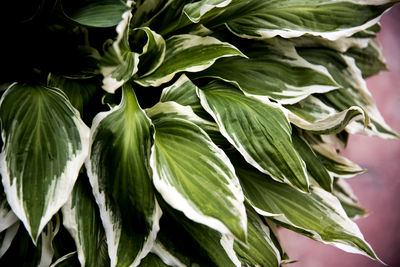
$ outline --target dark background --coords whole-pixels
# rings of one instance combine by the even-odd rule
[[[343,154],[369,171],[368,172],[348,180],[361,203],[371,214],[367,217],[355,220],[366,240],[373,248],[379,257],[389,266],[396,267],[400,265],[400,140],[383,140],[378,138],[358,135],[351,135],[348,146]],[[398,4],[382,16],[382,29],[378,36],[382,44],[389,71],[383,72],[376,76],[367,79],[368,87],[376,100],[378,108],[388,124],[396,131],[400,132],[400,4]],[[300,261],[290,266],[297,267],[375,267],[384,266],[364,256],[344,252],[334,247],[317,242],[284,229],[281,233],[282,242],[290,257]]]

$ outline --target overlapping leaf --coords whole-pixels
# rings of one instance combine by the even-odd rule
[[[327,191],[331,192],[332,190],[333,178],[331,174],[330,174],[316,154],[312,149],[306,140],[295,130],[292,135],[292,141],[295,148],[299,154],[306,164],[307,171],[317,182],[321,187]]]
[[[353,162],[343,156],[339,155],[336,150],[332,145],[327,143],[322,140],[318,136],[312,135],[305,135],[305,137],[312,148],[315,154],[329,172],[336,177],[346,178],[350,178],[356,175],[364,172],[365,170]]]
[[[8,204],[4,190],[2,185],[0,183],[0,259],[10,246],[17,232],[20,225],[18,219],[13,212]]]
[[[188,34],[184,34],[180,35],[176,35],[166,40],[166,52],[164,60],[160,67],[150,75],[136,80],[134,81],[143,86],[158,86],[171,80],[176,73],[185,71],[188,72],[197,72],[205,69],[211,66],[219,58],[235,56],[243,56],[243,54],[235,47],[228,43],[222,42],[215,38],[210,36],[204,37]]]
[[[158,223],[161,213],[154,195],[151,179],[149,173],[149,164],[150,150],[153,138],[152,127],[150,121],[144,112],[139,106],[134,91],[130,85],[126,84],[123,87],[123,96],[120,104],[107,112],[98,114],[94,120],[91,131],[91,151],[86,166],[95,197],[100,209],[100,214],[106,234],[109,254],[112,266],[138,265],[140,261],[150,250],[159,228]]]
[[[50,74],[47,82],[48,86],[58,88],[62,90],[68,97],[71,104],[82,114],[84,109],[89,104],[90,100],[94,95],[98,88],[97,85],[97,81],[92,79],[80,79],[82,80],[74,79],[69,79],[60,75]]]
[[[234,243],[233,238],[222,235],[216,231],[202,224],[195,223],[187,218],[180,212],[175,211],[166,205],[162,205],[164,213],[160,223],[161,229],[157,237],[158,241],[154,251],[160,257],[168,264],[174,266],[228,266],[238,266],[240,263],[233,249]]]
[[[213,117],[217,123],[221,132],[238,151],[243,155],[246,160],[260,171],[264,173],[269,174],[276,180],[281,182],[285,182],[304,191],[308,191],[308,178],[306,173],[305,164],[296,151],[291,141],[291,128],[287,118],[278,105],[251,97],[247,97],[234,87],[225,83],[213,82],[199,90],[199,94],[202,105]]]
[[[66,1],[60,1],[65,15],[74,21],[80,24],[85,26],[98,27],[109,27],[117,25],[122,19],[122,14],[128,10],[132,2],[133,1],[128,1],[125,3],[121,0],[88,0],[80,1],[82,0],[73,1],[70,0]]]
[[[260,215],[267,216],[283,226],[321,242],[333,245],[348,252],[363,254],[375,259],[378,259],[369,245],[364,239],[356,224],[349,219],[341,206],[339,201],[331,194],[317,187],[310,187],[310,194],[303,194],[287,185],[275,182],[265,175],[248,166],[236,164],[236,170],[241,182],[246,197]]]
[[[167,117],[154,120],[155,130],[155,140],[151,156],[151,166],[153,170],[153,182],[158,191],[169,205],[182,212],[193,221],[204,224],[224,234],[234,235],[241,240],[245,240],[247,223],[243,201],[243,195],[232,165],[224,152],[215,145],[207,134],[192,122],[178,118],[171,118]]]
[[[62,209],[63,217],[63,224],[73,237],[77,248],[78,256],[81,266],[109,266],[109,262],[108,255],[102,255],[102,252],[100,248],[105,242],[105,234],[96,203],[92,195],[90,184],[86,175],[81,175],[76,183],[69,199]]]
[[[309,96],[309,97],[293,105],[286,105],[285,107],[290,111],[288,114],[289,120],[298,127],[314,134],[335,134],[343,130],[352,122],[358,120],[362,122],[366,128],[369,123],[369,117],[359,106],[352,106],[340,112],[338,112],[333,108],[329,106],[314,96]]]
[[[139,266],[142,267],[166,267],[170,265],[165,264],[158,256],[152,253],[149,253],[141,262]]]
[[[221,79],[237,86],[246,94],[251,95],[266,96],[282,104],[290,104],[295,103],[314,93],[324,93],[338,88],[337,85],[326,71],[317,66],[314,66],[298,56],[292,44],[283,41],[279,42],[275,41],[267,44],[250,45],[244,46],[247,54],[250,58],[235,57],[222,59],[218,61],[212,66],[204,71],[194,75],[197,77],[211,77]]]
[[[334,2],[326,0],[318,1],[300,1],[288,0],[274,1],[252,0],[245,0],[227,9],[213,21],[210,24],[226,23],[227,27],[234,33],[241,37],[250,38],[270,38],[278,35],[287,38],[291,38],[309,34],[319,36],[331,40],[336,40],[342,37],[350,36],[357,32],[364,30],[375,24],[379,19],[380,15],[393,4],[388,1],[383,1],[381,5],[372,5],[365,1],[360,2],[354,1],[349,1]]]
[[[334,183],[333,184],[333,194],[337,197],[346,213],[348,217],[354,219],[354,220],[364,216],[368,215],[368,213],[360,204],[357,198],[354,194],[349,184],[345,181],[342,179],[335,179]]]
[[[135,31],[143,31],[145,34],[147,39],[145,44],[139,57],[138,74],[140,76],[145,76],[150,74],[160,66],[163,61],[165,57],[166,45],[165,41],[162,36],[153,31],[147,27],[140,28],[136,28]]]
[[[391,129],[386,123],[379,112],[362,76],[361,72],[357,67],[354,59],[348,56],[343,55],[339,52],[323,48],[299,48],[298,53],[311,63],[325,66],[335,80],[343,88],[318,96],[325,104],[340,112],[354,106],[359,106],[367,113],[370,118],[371,123],[364,129],[364,122],[354,122],[346,128],[350,133],[362,133],[377,136],[384,138],[397,138],[398,134]]]
[[[89,131],[87,127],[81,120],[78,112],[74,109],[61,90],[42,86],[16,83],[10,86],[2,97],[0,111],[4,146],[1,155],[1,170],[3,186],[9,203],[13,211],[24,224],[35,243],[42,230],[52,217],[68,199],[79,171],[88,153],[88,145]]]
[[[108,48],[102,58],[101,65],[101,72],[104,77],[103,80],[103,89],[110,93],[112,93],[126,82],[137,72],[138,68],[137,68],[139,61],[139,54],[132,51],[129,43],[130,23],[132,16],[131,12],[128,11],[123,14],[121,21],[116,28],[117,34],[117,38]]]
[[[234,249],[237,255],[243,266],[270,266],[272,267],[277,266],[277,267],[281,266],[281,258],[279,250],[275,246],[271,237],[269,228],[262,221],[259,216],[252,208],[247,208],[248,224],[248,243],[246,244],[241,243],[237,242],[234,243]]]
[[[353,47],[346,51],[345,55],[349,56],[355,59],[355,62],[357,66],[361,71],[363,78],[367,78],[376,74],[383,70],[387,70],[386,61],[383,55],[382,47],[377,39],[373,39],[369,41],[368,46],[363,48]]]

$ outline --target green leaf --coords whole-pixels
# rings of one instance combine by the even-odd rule
[[[126,5],[122,0],[77,0],[73,1],[70,0],[66,1],[61,1],[61,3],[64,13],[67,17],[80,24],[85,26],[96,27],[111,27],[116,25],[120,22],[122,18],[122,14],[129,10],[130,10],[130,5],[133,1],[127,1]]]
[[[178,118],[167,118],[154,119],[155,131],[155,142],[152,149],[151,164],[153,171],[153,183],[158,191],[169,205],[182,212],[191,220],[208,226],[224,234],[232,235],[241,240],[246,240],[246,218],[242,192],[238,181],[231,164],[224,152],[215,145],[207,134],[192,122]]]
[[[364,122],[365,128],[369,123],[369,118],[361,108],[357,106],[350,107],[340,112],[338,112],[333,108],[329,106],[314,96],[309,96],[309,97],[293,105],[287,105],[284,107],[288,109],[288,115],[290,122],[298,127],[314,134],[335,134],[340,132],[346,128],[351,122],[359,120]]]
[[[166,102],[160,102],[155,105],[151,108],[146,110],[147,115],[153,120],[168,118],[178,118],[189,121],[197,125],[209,135],[212,140],[217,142],[218,145],[227,143],[224,137],[220,134],[219,129],[216,123],[203,119],[194,113],[190,106],[183,106],[177,103],[172,101]]]
[[[225,8],[231,4],[238,2],[237,0],[202,0],[193,3],[189,3],[185,5],[183,9],[183,13],[187,16],[190,21],[194,23],[199,23],[201,19],[202,20],[213,15],[215,15],[215,13],[221,12],[220,8],[221,9]]]
[[[293,45],[287,42],[273,40],[271,43],[254,44],[246,43],[241,50],[245,52],[250,58],[235,57],[221,59],[209,68],[202,72],[194,74],[195,77],[212,77],[226,81],[238,87],[247,95],[265,96],[278,102],[284,104],[290,104],[295,103],[314,93],[323,93],[339,88],[327,71],[307,62],[297,54]]]
[[[153,31],[147,27],[140,28],[136,28],[135,31],[142,31],[147,35],[147,40],[139,57],[138,74],[140,76],[145,76],[150,74],[156,70],[160,66],[163,61],[165,56],[166,46],[165,41],[162,36]]]
[[[170,265],[165,264],[158,256],[152,253],[149,253],[140,263],[139,267],[166,267]]]
[[[77,256],[77,253],[78,252],[74,251],[63,256],[54,261],[50,266],[51,267],[79,267],[80,265],[80,263]]]
[[[0,258],[4,257],[3,256],[7,251],[10,247],[16,235],[19,228],[20,224],[19,222],[15,222],[15,223],[11,225],[2,231],[0,233]]]
[[[388,70],[386,65],[386,61],[383,55],[382,47],[377,39],[373,39],[369,41],[368,46],[363,48],[353,47],[346,51],[345,55],[349,56],[355,59],[357,67],[361,70],[363,78],[367,78],[376,74],[383,70]]]
[[[231,85],[224,83],[216,82],[212,82],[198,91],[203,106],[216,121],[222,134],[243,156],[248,162],[262,172],[271,175],[276,181],[285,182],[303,191],[308,191],[308,178],[306,172],[305,164],[293,146],[291,139],[291,127],[286,116],[282,111],[279,105],[252,97],[243,95],[241,92]]]
[[[348,159],[344,157],[339,155],[334,147],[330,144],[326,143],[319,139],[315,136],[309,135],[305,135],[305,137],[312,148],[314,152],[325,167],[333,176],[343,178],[351,178],[362,173],[366,171],[353,162]]]
[[[196,92],[198,87],[183,73],[176,82],[170,86],[163,89],[160,99],[160,102],[164,102],[173,101],[181,105],[186,106],[190,106],[194,113],[195,113],[202,118],[207,120],[212,119],[209,114],[205,111],[201,105],[200,100]]]
[[[210,137],[214,143],[220,147],[224,146],[226,147],[230,147],[229,143],[221,134],[217,125],[212,118],[203,108],[200,103],[200,100],[196,93],[197,87],[189,80],[184,73],[175,83],[168,87],[163,89],[160,100],[160,102],[147,111],[149,116],[160,116],[169,114],[170,115],[177,116],[189,120],[197,125],[205,131]],[[149,112],[153,113],[152,115]]]
[[[89,128],[81,121],[78,113],[69,102],[63,93],[58,89],[35,85],[13,83],[7,90],[1,99],[0,108],[0,116],[2,127],[2,133],[4,145],[0,158],[2,181],[8,201],[13,211],[23,223],[35,243],[44,227],[67,200],[72,190],[79,171],[88,153]]]
[[[259,217],[259,215],[251,208],[246,209],[248,221],[248,243],[244,244],[239,242],[234,242],[234,249],[238,256],[238,257],[242,264],[242,266],[274,266],[278,267],[281,266],[281,258],[279,250],[275,246],[271,238],[270,230],[267,225],[265,225]]]
[[[369,135],[378,136],[384,138],[397,138],[400,136],[389,127],[386,123],[379,112],[373,99],[368,89],[365,81],[362,77],[361,72],[357,67],[354,59],[350,57],[329,49],[321,48],[298,48],[297,50],[300,56],[301,56],[311,63],[325,66],[335,80],[341,87],[340,89],[318,96],[325,104],[340,112],[354,106],[359,106],[367,113],[371,122],[365,129],[363,121],[353,123],[346,128],[350,133],[361,133]]]
[[[176,35],[166,40],[166,51],[164,60],[160,67],[150,75],[136,80],[134,81],[143,86],[158,86],[171,80],[175,74],[183,71],[190,72],[197,72],[205,69],[211,66],[219,58],[235,56],[243,56],[243,54],[236,48],[228,43],[222,42],[215,38],[210,36],[204,37],[188,34],[184,34],[180,35]]]
[[[339,200],[348,217],[354,219],[352,220],[358,219],[358,218],[367,216],[370,213],[364,209],[360,204],[357,198],[354,194],[350,186],[345,180],[341,179],[335,179],[334,183],[333,184],[333,193]]]
[[[102,255],[102,251],[99,249],[105,241],[105,234],[98,209],[98,208],[92,195],[91,188],[87,176],[82,174],[77,181],[70,197],[66,204],[62,208],[63,220],[63,224],[74,239],[77,248],[78,256],[81,266],[109,266],[109,262],[108,255]]]
[[[94,119],[91,131],[91,149],[90,156],[86,162],[86,166],[95,197],[100,209],[100,213],[106,233],[109,254],[111,261],[111,266],[121,266],[136,265],[150,251],[159,229],[158,222],[161,215],[161,211],[155,198],[151,180],[149,173],[150,169],[149,164],[150,150],[153,137],[153,132],[151,122],[138,104],[134,91],[129,84],[124,84],[123,89],[123,96],[120,104],[109,111],[100,113]]]
[[[266,216],[281,225],[292,230],[324,243],[333,245],[348,252],[363,254],[371,258],[378,260],[375,254],[369,245],[364,239],[356,224],[349,219],[342,208],[338,199],[331,194],[317,187],[311,186],[310,189],[311,194],[304,194],[284,184],[273,181],[267,176],[244,164],[237,166],[236,170],[240,180],[247,199],[260,215]]]
[[[90,100],[96,92],[98,88],[96,80],[90,79],[69,79],[60,75],[53,74],[49,74],[47,84],[48,86],[58,88],[62,90],[67,96],[71,104],[82,114],[84,110],[88,105]]]
[[[346,1],[334,2],[327,0],[322,0],[317,2],[309,0],[300,1],[288,0],[273,1],[255,0],[245,0],[226,10],[225,14],[220,15],[217,20],[221,22],[225,22],[227,26],[232,32],[241,37],[248,38],[268,38],[279,36],[286,38],[291,38],[300,36],[307,34],[318,36],[331,40],[336,40],[342,37],[350,36],[357,32],[364,30],[377,23],[381,14],[394,4],[383,1],[381,5],[368,5],[367,0],[360,3],[353,1]]]
[[[204,225],[196,223],[186,218],[184,214],[175,210],[164,203],[160,201],[164,213],[160,223],[161,229],[157,237],[158,241],[153,249],[155,253],[167,263],[174,266],[237,266],[240,264],[233,249],[233,238],[222,235],[218,232]]]
[[[18,222],[18,218],[16,217],[14,213],[11,209],[7,201],[4,191],[3,187],[0,182],[0,233],[12,226],[17,222]]]
[[[117,34],[117,39],[109,46],[101,60],[101,66],[100,70],[102,75],[104,76],[103,81],[103,89],[110,93],[113,93],[133,76],[138,71],[139,57],[138,53],[131,51],[131,49],[129,41],[130,27],[129,27],[132,16],[131,12],[129,10],[123,14],[121,21],[116,28]]]
[[[181,105],[186,106],[190,106],[194,111],[198,111],[202,109],[199,98],[196,93],[197,87],[185,74],[182,74],[176,82],[170,86],[163,89],[160,99],[161,102],[173,101]]]
[[[332,192],[333,177],[329,173],[321,161],[312,149],[306,140],[302,137],[298,131],[293,131],[292,138],[293,144],[295,148],[299,154],[306,164],[307,170],[309,174],[316,180],[321,187],[327,191]]]
[[[134,15],[132,19],[132,23],[133,27],[140,27],[147,23],[146,22],[150,21],[152,17],[153,17],[166,5],[165,0],[137,0],[136,2],[135,0],[134,11]]]
[[[57,234],[60,226],[59,216],[55,221],[50,221],[44,229],[36,245],[33,244],[30,236],[23,227],[19,227],[19,222],[9,229],[12,231],[18,231],[12,235],[14,235],[14,239],[7,251],[0,259],[0,266],[9,266],[11,262],[13,266],[35,267],[40,266],[49,266],[51,263],[54,255],[53,240]]]

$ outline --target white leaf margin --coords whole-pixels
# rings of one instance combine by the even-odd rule
[[[153,183],[158,192],[162,195],[163,199],[173,208],[183,212],[186,217],[194,221],[205,225],[220,232],[222,235],[234,236],[224,223],[217,219],[203,214],[187,199],[170,184],[165,182],[160,176],[157,170],[157,164],[155,148],[155,144],[151,147],[150,166],[153,172]],[[233,204],[235,202],[240,203],[244,203],[244,194],[241,187],[234,168],[228,157],[219,147],[214,144],[206,132],[198,126],[192,122],[184,119],[177,118],[173,120],[178,120],[192,125],[202,132],[204,140],[209,143],[209,147],[226,166],[229,169],[233,179],[231,179],[224,173],[221,174],[225,179],[230,190],[236,197],[236,199],[230,199]],[[239,212],[239,217],[241,221],[242,228],[245,229],[246,239],[247,237],[247,218],[244,205],[240,205],[237,209]],[[157,131],[155,127],[155,133]]]
[[[120,104],[107,111],[98,113],[93,120],[90,135],[90,143],[88,156],[85,163],[89,179],[95,199],[100,211],[100,217],[102,221],[106,236],[108,248],[108,252],[110,259],[110,266],[116,266],[118,260],[117,256],[120,236],[121,228],[117,215],[112,211],[112,207],[107,204],[105,193],[100,191],[97,174],[92,172],[92,164],[90,159],[91,149],[93,143],[94,137],[101,122],[104,119],[110,114],[121,108],[121,104]],[[141,260],[150,252],[156,239],[157,234],[160,229],[159,222],[162,215],[162,211],[156,199],[155,200],[155,208],[151,218],[153,222],[152,228],[141,250],[129,267],[134,267],[139,265]],[[151,124],[151,120],[146,116],[147,119]],[[123,103],[122,99],[120,103]]]
[[[0,172],[2,177],[2,181],[8,202],[16,216],[20,219],[31,236],[33,242],[36,246],[37,239],[45,226],[50,221],[52,217],[67,201],[71,193],[79,172],[89,153],[89,140],[90,130],[81,119],[78,111],[70,104],[68,104],[69,108],[75,113],[75,117],[72,118],[79,132],[81,145],[81,150],[76,151],[74,155],[72,152],[72,145],[69,146],[69,155],[73,156],[66,162],[64,172],[57,178],[52,181],[53,191],[49,192],[48,196],[57,196],[57,201],[52,201],[46,211],[43,215],[39,224],[38,235],[36,238],[31,235],[31,229],[25,212],[23,200],[18,198],[17,190],[15,181],[16,177],[13,178],[14,183],[10,184],[10,176],[5,155],[5,151],[2,151],[0,155]],[[0,102],[0,106],[12,87],[18,83],[13,83],[6,91],[2,97]],[[65,95],[58,89],[52,91],[66,99],[64,103],[69,103]],[[55,180],[64,182],[57,185],[57,190],[55,190]],[[2,137],[5,141],[5,134],[2,130]]]

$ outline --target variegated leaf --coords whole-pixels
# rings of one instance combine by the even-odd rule
[[[146,22],[150,21],[152,17],[156,15],[165,5],[165,0],[136,0],[135,3],[133,13],[134,11],[134,15],[132,19],[132,23],[133,27],[142,27]]]
[[[358,32],[354,34],[349,37],[342,37],[334,41],[330,40],[317,36],[308,36],[308,35],[290,39],[294,43],[296,47],[324,47],[332,49],[343,53],[352,48],[357,48],[362,49],[367,47],[371,40],[371,38],[375,38],[377,34],[380,30],[380,24],[376,22],[376,24],[362,31]]]
[[[2,135],[4,144],[0,159],[2,180],[7,199],[13,211],[22,222],[35,243],[44,227],[67,200],[71,192],[79,171],[88,153],[88,147],[89,129],[81,120],[78,113],[72,106],[62,92],[58,89],[36,85],[22,84],[15,83],[9,87],[1,99],[0,108],[0,117],[2,125]]]
[[[248,220],[248,240],[247,245],[239,242],[234,242],[234,249],[237,255],[243,266],[260,266],[281,267],[281,256],[279,250],[275,246],[271,237],[270,230],[266,224],[262,222],[258,214],[250,207],[246,209]]]
[[[173,101],[181,105],[186,106],[190,106],[195,113],[202,113],[203,109],[200,103],[200,99],[198,97],[196,93],[197,87],[185,74],[182,74],[176,82],[170,86],[163,89],[160,99],[161,102]]]
[[[235,56],[245,56],[236,48],[228,43],[222,42],[215,38],[210,36],[204,37],[188,34],[184,34],[180,35],[176,35],[166,40],[166,51],[164,61],[158,69],[150,75],[134,80],[139,84],[143,86],[158,86],[171,80],[175,74],[183,71],[190,72],[197,72],[205,69],[211,66],[219,58]]]
[[[105,259],[100,248],[105,240],[105,234],[98,209],[98,208],[92,195],[91,188],[87,176],[83,174],[81,174],[75,185],[71,195],[68,201],[62,208],[63,220],[63,224],[74,239],[77,250],[79,261],[81,265],[90,267],[95,266],[109,266],[110,264],[108,256],[107,254]]]
[[[176,29],[179,24],[180,18],[183,16],[182,13],[184,5],[187,3],[187,0],[163,0],[157,13],[152,16],[151,19],[145,22],[143,26],[148,26],[162,36],[166,36],[170,33]],[[156,0],[150,0],[153,1],[158,1]],[[146,0],[144,1],[150,1]]]
[[[241,164],[235,161],[237,167],[236,170],[240,180],[247,199],[259,214],[268,217],[282,226],[324,243],[333,245],[348,252],[359,253],[378,260],[370,245],[366,242],[356,224],[349,219],[341,206],[339,201],[331,194],[317,187],[310,186],[310,194],[304,194],[284,184],[275,182],[265,175],[260,173],[249,165]]]
[[[132,1],[127,1],[126,5],[122,0],[74,0],[62,0],[60,2],[62,6],[64,14],[69,18],[75,22],[85,26],[96,27],[109,27],[117,25],[121,21],[123,13],[129,10]]]
[[[49,74],[47,84],[48,86],[58,88],[62,90],[67,96],[71,104],[83,115],[83,111],[87,108],[87,106],[99,87],[97,81],[94,79],[71,79],[64,77],[60,75],[53,74]]]
[[[13,225],[17,222],[18,222],[18,218],[16,217],[14,213],[11,209],[7,201],[2,184],[0,184],[0,233],[7,229]]]
[[[258,54],[249,51],[247,54],[250,58],[235,57],[218,60],[214,65],[202,72],[194,74],[197,77],[210,77],[223,80],[235,85],[239,88],[247,95],[265,96],[278,102],[284,104],[290,104],[295,103],[314,93],[324,93],[338,88],[336,84],[330,76],[297,61],[299,57],[296,53],[289,48],[285,52],[285,56],[273,54],[266,46],[259,49]],[[290,52],[294,52],[289,55]]]
[[[141,76],[145,76],[150,74],[156,70],[160,66],[164,59],[165,55],[166,47],[166,43],[162,36],[153,31],[147,27],[135,28],[135,32],[141,31],[145,33],[147,40],[140,54],[139,59],[138,71],[137,75]]]
[[[117,39],[109,46],[101,60],[101,66],[100,70],[103,76],[103,89],[109,93],[113,93],[133,76],[138,70],[139,58],[139,54],[132,51],[129,43],[130,23],[132,16],[131,11],[127,11],[122,15],[122,20],[116,28],[117,34]]]
[[[343,178],[351,178],[361,173],[366,171],[355,163],[344,157],[338,154],[334,146],[320,140],[315,136],[306,134],[305,137],[315,153],[324,166],[333,176]]]
[[[216,82],[212,82],[198,91],[202,105],[216,121],[222,134],[243,156],[248,162],[262,172],[271,175],[276,181],[285,182],[303,191],[308,191],[308,179],[304,162],[296,151],[291,141],[291,127],[287,117],[282,111],[279,105],[273,103],[266,100],[260,100],[253,97],[243,95],[240,91],[233,86],[226,83]]]
[[[140,267],[167,267],[170,265],[165,264],[160,257],[153,253],[149,253],[141,262],[139,266]]]
[[[18,227],[19,223],[14,224],[9,230],[12,231],[16,231],[16,233],[12,233],[14,239],[5,254],[0,257],[0,266],[11,266],[42,267],[48,267],[52,262],[54,254],[53,241],[58,232],[60,225],[59,217],[56,217],[56,219],[49,222],[42,232],[40,237],[37,242],[36,246],[33,244],[31,238],[27,232],[23,227]]]
[[[184,6],[183,12],[192,23],[198,23],[202,20],[215,16],[231,5],[236,4],[242,0],[202,0],[193,3],[189,3]]]
[[[185,74],[182,74],[180,78],[176,82],[170,86],[163,89],[160,99],[160,102],[164,102],[173,101],[181,105],[186,106],[190,106],[194,113],[202,118],[206,120],[212,121],[212,117],[207,113],[201,105],[200,100],[196,92],[198,88]]]
[[[79,267],[80,265],[79,259],[78,259],[76,251],[73,251],[59,258],[53,262],[50,266],[51,267]]]
[[[158,223],[161,212],[154,195],[151,179],[149,174],[150,170],[149,163],[150,150],[153,138],[153,133],[151,122],[138,104],[134,91],[129,84],[124,84],[123,89],[123,96],[120,104],[107,112],[99,113],[94,119],[91,131],[91,149],[90,156],[86,162],[86,166],[95,197],[100,209],[100,214],[106,234],[109,254],[111,261],[111,266],[137,266],[142,258],[146,256],[152,246],[159,228]]]
[[[153,180],[155,187],[169,205],[182,212],[191,220],[208,226],[224,234],[232,235],[241,240],[246,240],[246,227],[247,223],[243,201],[243,195],[232,165],[224,152],[215,145],[203,130],[190,121],[178,118],[161,117],[153,121],[155,128],[155,140],[151,156],[151,166],[153,170]]]
[[[369,124],[369,117],[360,107],[356,106],[350,107],[340,112],[338,112],[333,108],[327,105],[319,99],[313,96],[309,96],[309,97],[293,105],[287,105],[284,107],[288,109],[288,116],[291,123],[302,129],[315,134],[335,134],[340,132],[346,128],[351,122],[359,120],[363,122],[365,127]]]
[[[19,228],[20,224],[19,222],[16,222],[10,226],[6,229],[0,232],[0,258],[4,257],[3,256],[7,251],[10,247],[16,235]]]
[[[389,127],[380,114],[363,78],[361,72],[357,67],[354,59],[350,57],[329,49],[321,48],[299,48],[298,53],[311,63],[325,66],[335,80],[341,87],[340,89],[326,93],[317,97],[321,99],[325,104],[340,112],[354,106],[359,106],[367,113],[371,122],[365,129],[364,122],[354,122],[345,128],[351,133],[361,133],[369,135],[378,136],[384,138],[397,138],[400,136]]]
[[[200,117],[195,114],[190,106],[183,106],[177,103],[172,101],[166,102],[160,102],[151,108],[146,110],[147,115],[153,120],[157,120],[159,118],[165,118],[169,117],[174,118],[179,118],[190,121],[198,126],[207,133],[215,144],[219,146],[230,146],[228,141],[222,136],[216,123],[204,119]]]
[[[294,131],[292,134],[292,141],[294,146],[296,150],[304,161],[308,172],[311,177],[315,179],[320,186],[327,191],[331,192],[332,190],[333,178],[331,174],[327,170],[321,161],[312,149],[306,140],[302,137],[298,131]]]
[[[178,266],[240,266],[240,263],[233,249],[234,241],[232,237],[228,237],[204,225],[196,223],[186,218],[184,214],[175,210],[164,203],[162,206],[164,213],[160,223],[161,229],[158,235],[157,247],[156,245],[153,251],[169,265]]]
[[[352,220],[358,219],[358,218],[367,216],[370,213],[364,209],[360,204],[357,198],[354,194],[350,186],[345,180],[341,179],[335,179],[334,183],[333,184],[333,194],[337,197],[346,213],[348,217],[354,219]]]
[[[337,1],[322,0],[317,2],[309,0],[305,1],[284,0],[276,1],[252,0],[244,0],[230,8],[217,19],[222,22],[225,18],[226,25],[232,32],[241,37],[250,38],[268,38],[279,36],[286,38],[291,38],[301,36],[306,34],[318,36],[331,40],[336,40],[342,37],[348,37],[377,23],[382,13],[394,4],[389,1],[376,2],[371,4],[366,1],[355,1],[351,0],[336,2]]]
[[[363,78],[366,78],[374,75],[380,72],[380,71],[387,70],[386,61],[383,55],[382,47],[376,38],[369,41],[368,46],[363,48],[355,47],[350,49],[346,51],[345,55],[349,56],[355,59],[355,62],[357,66],[361,71]]]

